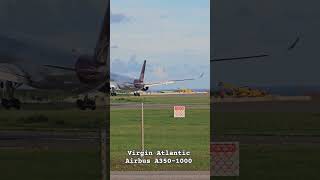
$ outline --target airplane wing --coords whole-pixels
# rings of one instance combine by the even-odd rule
[[[9,81],[17,83],[25,83],[29,82],[29,79],[27,75],[20,69],[16,66],[11,64],[0,64],[0,81]]]
[[[204,74],[203,72],[199,77],[195,78],[183,79],[170,80],[161,82],[148,83],[144,83],[144,87],[150,87],[162,85],[166,85],[173,84],[177,82],[188,81],[196,80],[202,78]]]
[[[255,55],[249,56],[234,57],[224,58],[217,58],[209,60],[212,62],[231,61],[244,61],[248,60],[252,61],[252,60],[256,61],[264,59],[262,58],[264,57],[268,57],[272,55],[264,53],[262,54]],[[291,51],[292,50],[296,47],[300,40],[300,36],[298,36],[293,43],[291,43],[289,47],[288,46],[287,51]]]

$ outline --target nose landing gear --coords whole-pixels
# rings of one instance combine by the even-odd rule
[[[116,90],[113,86],[111,89],[110,87],[110,95],[113,96],[117,96]]]
[[[8,99],[2,98],[1,101],[2,106],[6,108],[6,109],[10,109],[12,107],[16,109],[20,109],[21,108],[21,104],[19,100],[14,98],[12,99]]]
[[[2,89],[2,93],[1,104],[5,109],[16,108],[14,109],[19,109],[21,108],[21,104],[20,100],[15,98],[14,96],[14,92],[16,88],[20,86],[20,84],[14,83],[10,81],[0,82],[0,88]]]
[[[87,95],[86,95],[82,101],[82,99],[78,99],[76,103],[77,103],[78,108],[82,110],[86,110],[87,108],[93,110],[97,109],[96,108],[96,104],[95,100],[89,99]]]

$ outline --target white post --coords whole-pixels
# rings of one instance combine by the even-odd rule
[[[142,107],[141,112],[141,147],[143,152],[144,150],[144,105],[142,102],[141,106],[142,104],[141,109]]]

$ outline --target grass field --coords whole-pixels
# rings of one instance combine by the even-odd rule
[[[295,113],[283,112],[273,112],[275,113],[267,112],[230,112],[226,113],[219,112],[212,114],[213,122],[212,127],[216,135],[229,134],[240,134],[257,135],[255,134],[264,135],[270,135],[268,134],[277,135],[320,135],[320,113],[300,112]]]
[[[168,149],[173,150],[190,150],[194,162],[190,165],[125,165],[124,161],[128,157],[127,150],[140,150],[140,111],[132,109],[111,109],[111,166],[112,170],[209,170],[209,135],[210,131],[209,120],[209,109],[188,109],[187,118],[182,120],[177,120],[172,117],[173,112],[169,109],[145,109],[145,148],[151,151]],[[252,144],[240,144],[240,177],[215,177],[211,179],[292,179],[296,180],[303,179],[318,179],[317,169],[320,158],[318,154],[320,148],[319,144]],[[31,151],[21,150],[0,150],[0,164],[1,174],[0,179],[28,179],[40,180],[44,179],[51,180],[61,179],[62,176],[68,179],[99,179],[99,152],[87,152],[79,150],[79,152],[40,150]],[[228,134],[259,135],[320,135],[320,113],[256,112],[245,113],[227,112],[212,113],[213,122],[211,131],[218,135]],[[27,108],[19,111],[13,110],[0,110],[0,130],[14,130],[18,129],[31,130],[53,130],[57,131],[69,129],[77,129],[83,131],[95,130],[100,126],[105,114],[104,110],[92,111],[80,111],[73,107],[52,109],[46,105],[33,105],[37,111]],[[209,104],[209,96],[171,96],[165,98],[161,96],[133,97],[120,96],[111,98],[111,103],[138,103],[142,101],[151,104],[181,104],[185,105],[200,104]]]
[[[247,180],[264,179],[266,180],[271,179],[279,180],[286,179],[300,180],[301,179],[318,179],[319,176],[317,171],[320,160],[319,152],[320,148],[320,144],[313,144],[315,143],[306,144],[308,141],[308,136],[315,136],[320,135],[320,113],[304,112],[220,112],[212,114],[213,121],[211,122],[212,130],[216,136],[229,134],[240,135],[276,135],[284,136],[289,135],[304,135],[305,140],[303,144],[299,143],[295,144],[266,144],[257,141],[256,144],[240,144],[240,177],[213,177],[210,179],[219,180],[234,180],[243,179]]]
[[[2,110],[0,117],[0,130],[52,130],[75,129],[90,130],[98,128],[101,124],[102,120],[106,117],[106,112],[100,110],[98,111],[82,111],[75,109],[68,109],[64,110],[40,110],[36,111],[32,110],[22,110],[18,111],[14,110]]]
[[[72,152],[48,151],[40,150],[42,151],[14,150],[0,150],[0,166],[1,172],[0,179],[7,180],[25,180],[29,179],[36,180],[68,180],[73,179],[82,180],[95,179],[99,179],[100,175],[100,168],[99,153],[94,151],[90,152],[81,151],[77,152],[73,151]]]
[[[320,159],[319,153],[320,149],[320,145],[261,145],[240,145],[240,177],[211,177],[211,180],[257,180],[255,179],[270,180],[270,179],[277,180],[290,179],[290,180],[313,179],[319,179],[319,175],[318,170]]]
[[[21,179],[44,180],[64,180],[75,179],[80,180],[95,179],[99,179],[100,173],[99,147],[93,148],[89,148],[92,150],[86,150],[80,149],[77,151],[66,150],[63,144],[61,144],[62,150],[28,149],[12,149],[0,148],[0,179],[21,180]],[[67,131],[65,130],[88,131],[96,130],[100,125],[103,118],[105,118],[105,112],[101,111],[82,111],[71,108],[51,110],[49,105],[44,105],[37,110],[37,111],[28,108],[27,110],[0,110],[0,130],[14,130],[47,131]],[[5,143],[0,146],[5,148]],[[27,144],[30,140],[26,140]]]
[[[125,160],[130,157],[126,152],[130,150],[141,150],[141,135],[140,131],[141,113],[140,109],[111,109],[111,167],[112,171],[155,170],[209,170],[209,147],[210,127],[209,123],[210,115],[210,109],[187,109],[185,119],[173,119],[173,109],[145,109],[144,115],[145,119],[145,149],[154,152],[158,150],[184,150],[191,151],[192,164],[183,164],[157,165],[152,163],[151,165],[140,165],[124,164]],[[187,105],[198,104],[209,105],[210,101],[209,96],[205,95],[189,96],[152,96],[132,97],[125,97],[121,96],[112,98],[111,103],[138,103],[142,101],[146,104],[176,104]],[[151,159],[156,158],[153,155]]]
[[[124,163],[126,158],[129,157],[126,152],[129,150],[141,150],[140,131],[140,110],[111,110],[111,169],[115,171],[134,170],[209,170],[209,133],[210,129],[209,122],[209,109],[204,110],[200,109],[195,109],[187,111],[185,119],[174,119],[172,110],[165,110],[149,109],[145,111],[145,149],[150,151],[163,150],[186,150],[191,151],[191,156],[193,160],[192,164],[179,165],[175,164],[165,165],[157,165],[153,164],[149,165],[127,165]]]
[[[210,131],[209,118],[209,109],[191,109],[186,112],[187,118],[178,120],[174,119],[172,109],[145,109],[145,139],[146,149],[151,150],[190,150],[193,161],[192,165],[177,165],[143,166],[129,165],[125,166],[123,163],[126,157],[127,150],[140,149],[140,110],[128,109],[111,109],[111,142],[112,170],[209,170],[209,135]],[[99,170],[99,154],[96,152],[86,152],[79,150],[81,152],[69,152],[65,150],[56,151],[50,150],[10,150],[0,149],[0,167],[2,174],[0,179],[34,179],[43,179],[54,180],[63,178],[66,179],[98,179],[100,174]],[[21,111],[0,109],[0,130],[63,131],[69,130],[84,131],[89,131],[96,130],[101,124],[107,113],[100,109],[94,111],[89,110],[83,111],[75,109],[73,105],[69,104],[55,107],[48,104],[25,104]],[[199,96],[195,97],[191,96],[165,97],[141,97],[145,103],[156,104],[180,104],[184,105],[197,104],[202,104],[209,105],[209,100],[208,96]],[[141,102],[138,97],[122,97],[119,99],[113,99],[113,103],[134,103]]]

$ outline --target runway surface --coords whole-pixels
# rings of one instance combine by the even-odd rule
[[[141,107],[141,103],[112,103],[111,106],[111,110],[114,109],[140,109]],[[145,109],[172,109],[174,105],[172,104],[151,104],[145,103],[144,106]],[[187,109],[209,109],[210,107],[210,105],[208,104],[188,104],[190,105],[185,105]]]
[[[304,144],[309,145],[316,144],[320,145],[320,136],[308,135],[242,135],[232,134],[234,135],[213,136],[213,141],[218,142],[238,142],[241,144],[297,144],[301,145]]]
[[[65,149],[70,150],[89,149],[93,148],[97,149],[99,146],[99,134],[96,132],[44,132],[22,131],[0,131],[0,149],[35,149],[33,148],[42,149]],[[237,141],[243,144],[320,144],[320,136],[308,135],[241,135],[234,134],[230,135],[221,135],[214,137],[214,141]]]
[[[135,171],[127,172],[121,172],[117,171],[115,172],[111,172],[111,180],[210,180],[210,172],[208,171],[148,171],[144,172],[140,171],[139,172]]]
[[[257,102],[241,102],[229,103],[231,102],[225,103],[212,103],[211,108],[212,112],[320,112],[320,101],[316,100],[311,100],[309,101],[279,101]]]
[[[99,142],[99,136],[98,132],[57,132],[35,131],[0,131],[0,149],[63,149],[74,150],[85,149],[98,148]]]

